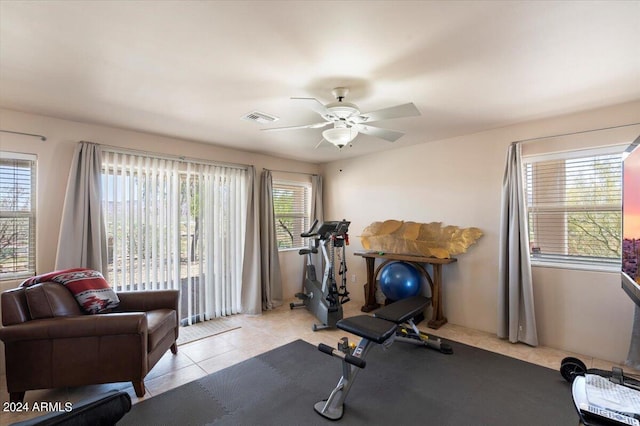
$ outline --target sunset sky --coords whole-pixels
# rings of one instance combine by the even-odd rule
[[[636,148],[624,161],[624,184],[623,188],[624,216],[624,233],[623,238],[628,239],[640,239],[640,148]]]

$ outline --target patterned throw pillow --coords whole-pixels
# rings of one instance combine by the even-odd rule
[[[101,273],[97,271],[85,268],[75,268],[56,271],[50,273],[32,277],[22,282],[21,286],[25,287],[39,283],[52,281],[63,285],[73,294],[83,311],[89,314],[95,314],[107,311],[118,306],[120,302],[116,294],[106,281]]]

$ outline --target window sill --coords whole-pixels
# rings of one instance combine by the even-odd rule
[[[297,252],[301,249],[305,248],[309,248],[305,246],[306,247],[285,248],[287,249],[278,249],[278,252],[282,253],[283,252],[293,252],[293,251]]]
[[[538,267],[562,269],[588,271],[595,272],[616,273],[620,273],[621,269],[620,265],[610,265],[596,264],[578,263],[556,261],[539,260],[531,259],[531,267]]]
[[[0,282],[13,281],[23,281],[28,278],[35,276],[35,272],[30,272],[32,273],[22,274],[6,274],[0,275]]]

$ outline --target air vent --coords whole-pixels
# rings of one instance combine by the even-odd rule
[[[262,124],[269,124],[275,122],[280,118],[268,114],[257,111],[254,111],[249,113],[242,117],[244,120],[256,122]]]

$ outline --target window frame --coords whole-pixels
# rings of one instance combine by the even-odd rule
[[[621,263],[621,257],[613,258],[590,256],[535,253],[532,249],[533,244],[530,240],[529,254],[532,266],[607,272],[619,272]],[[529,195],[527,191],[527,164],[551,161],[564,161],[578,159],[584,159],[592,157],[616,155],[620,156],[620,180],[622,180],[622,153],[627,145],[615,145],[542,154],[522,155],[522,161],[523,186],[525,198]],[[558,212],[573,213],[580,211],[591,212],[617,212],[621,214],[622,208],[621,198],[622,192],[622,186],[620,183],[620,204],[592,204],[571,208],[549,207],[548,211],[554,210]],[[535,231],[531,227],[530,215],[534,209],[541,211],[546,209],[530,206],[527,198],[526,202],[527,222],[530,238]],[[569,240],[568,233],[565,237]]]
[[[27,218],[29,225],[27,240],[27,263],[26,270],[13,270],[9,272],[4,272],[0,271],[0,281],[5,281],[26,278],[35,275],[36,271],[36,245],[37,215],[36,211],[37,195],[37,155],[33,154],[7,151],[0,151],[0,163],[7,161],[21,161],[28,162],[29,170],[30,190],[29,199],[29,210],[21,211],[15,208],[6,210],[2,208],[2,204],[0,202],[0,218]]]
[[[278,187],[298,187],[303,188],[307,199],[303,201],[305,211],[301,213],[297,213],[289,215],[280,215],[276,213],[275,198],[273,198],[274,210],[274,218],[277,234],[278,222],[278,218],[282,217],[298,219],[302,219],[304,224],[303,228],[299,234],[307,230],[311,223],[311,210],[312,186],[310,182],[286,180],[273,178],[272,183],[272,197],[274,197],[274,193]],[[307,247],[308,243],[308,238],[301,238],[301,245],[295,245],[295,240],[292,247],[281,247],[278,241],[278,251],[281,252],[298,250]]]

